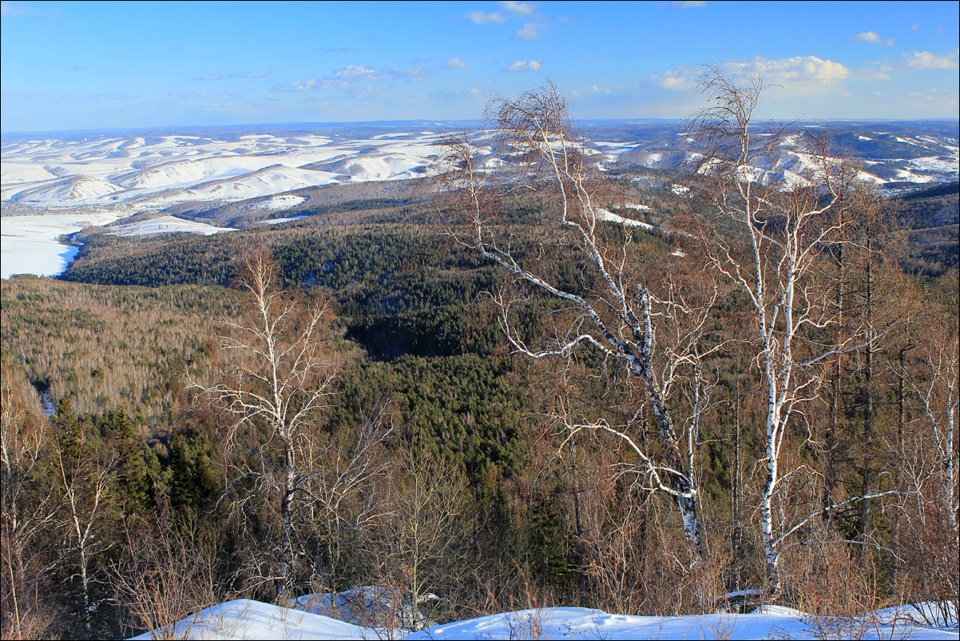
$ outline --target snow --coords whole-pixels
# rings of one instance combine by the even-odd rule
[[[330,593],[312,594],[299,597],[293,607],[310,613],[328,616],[359,626],[388,627],[404,635],[408,634],[415,628],[422,628],[436,624],[431,621],[405,597],[396,590],[388,587],[372,585],[349,590],[334,595]],[[438,600],[437,596],[431,593],[420,596],[419,603]]]
[[[592,145],[599,147],[608,153],[614,153],[614,154],[627,152],[638,146],[639,142],[619,142],[597,141],[591,141]]]
[[[640,227],[649,230],[654,230],[653,226],[644,222],[622,217],[605,209],[596,209],[597,220],[620,223],[626,226],[635,227]]]
[[[402,629],[364,627],[318,614],[246,600],[236,600],[212,607],[177,623],[172,630],[156,630],[157,637],[195,639],[352,639],[405,638],[411,641],[422,639],[514,639],[518,638],[579,639],[770,639],[860,638],[865,639],[958,639],[956,618],[951,626],[935,627],[913,620],[904,613],[920,613],[925,604],[880,610],[855,618],[812,617],[791,608],[770,605],[750,614],[716,614],[664,617],[610,614],[593,608],[559,607],[508,612],[438,625],[406,635]],[[150,639],[153,633],[144,633],[134,639]]]
[[[924,175],[916,174],[906,169],[897,169],[896,174],[898,180],[905,182],[926,183],[935,181],[933,177]]]
[[[915,140],[907,139],[900,137],[895,137],[895,141],[906,144],[917,145],[917,143]]]
[[[120,212],[100,212],[81,214],[60,214],[13,216],[5,216],[0,219],[0,278],[9,278],[12,274],[25,273],[50,276],[62,273],[73,259],[78,251],[77,247],[62,244],[57,240],[61,235],[72,234],[88,226],[104,225],[128,214]]]
[[[431,168],[444,135],[436,132],[399,131],[375,134],[365,138],[330,137],[326,135],[248,134],[233,139],[213,133],[203,136],[181,135],[128,136],[74,140],[39,138],[2,144],[1,200],[43,209],[85,206],[121,206],[139,211],[152,210],[187,201],[232,201],[277,194],[302,187],[339,183],[417,178]],[[940,175],[956,173],[958,163],[956,145],[925,136],[912,140],[899,138],[902,142],[931,147],[930,157],[912,160],[913,167]],[[603,154],[610,162],[619,154],[639,148],[640,142],[597,140],[584,150],[589,154]],[[655,167],[671,159],[661,152],[646,151],[642,162]],[[793,133],[781,142],[786,147],[796,147],[800,137]],[[493,168],[504,161],[500,158],[485,159],[485,166]],[[489,132],[476,132],[477,141],[491,137]]]
[[[421,175],[432,162],[441,135],[430,132],[377,135],[371,138],[339,140],[317,135],[290,136],[267,134],[248,134],[233,140],[196,136],[171,136],[116,138],[97,140],[29,140],[2,145],[2,199],[38,207],[59,208],[86,205],[107,206],[121,204],[139,211],[191,200],[230,201],[277,194],[299,188],[332,183],[414,178]]]
[[[308,217],[304,215],[298,215],[296,216],[279,218],[261,221],[257,224],[262,225],[273,225],[307,218]]]
[[[857,174],[857,178],[862,181],[866,182],[870,182],[879,185],[886,184],[887,181],[871,173],[861,170]]]
[[[142,634],[132,639],[174,638],[179,639],[245,639],[254,640],[293,639],[342,640],[355,639],[379,639],[376,629],[364,628],[324,616],[245,599],[239,599],[210,607],[177,623],[172,630],[159,630]]]
[[[279,211],[291,208],[306,201],[306,197],[293,195],[276,195],[265,201],[255,204],[252,208],[257,209],[271,211]]]
[[[16,202],[19,210],[35,211],[45,216],[3,217],[2,278],[16,273],[61,274],[78,250],[56,242],[58,236],[78,231],[86,224],[100,225],[141,212],[157,212],[180,203],[245,201],[240,211],[280,212],[303,203],[305,197],[288,192],[306,187],[368,181],[413,179],[429,174],[445,134],[428,131],[393,131],[362,138],[313,134],[248,134],[231,139],[216,133],[204,135],[137,135],[71,140],[41,137],[3,144],[0,171],[0,197],[4,203]],[[924,183],[956,175],[959,162],[956,141],[923,136],[900,141],[929,148],[931,155],[902,161],[897,179]],[[166,217],[117,230],[120,235],[139,235],[169,231],[215,233],[223,229]],[[768,176],[786,179],[788,185],[804,184],[800,175],[813,166],[810,157],[793,151],[788,166],[750,168],[748,178],[761,180]],[[493,140],[493,131],[478,131],[474,139],[485,170],[494,170],[508,161],[483,142]],[[604,140],[591,142],[588,154],[603,154],[608,161],[642,143]],[[674,155],[650,151],[641,155],[650,166],[673,162]],[[641,222],[603,211],[604,219],[632,226],[649,227]],[[794,134],[783,139],[784,146],[796,145],[800,138]],[[670,189],[679,196],[688,193],[688,188],[675,184]],[[880,184],[886,181],[864,171],[862,177]],[[644,205],[627,205],[628,209],[646,210]],[[270,224],[289,220],[281,217]]]
[[[185,232],[197,233],[208,235],[228,231],[236,231],[232,228],[217,227],[207,224],[183,219],[172,216],[163,216],[138,222],[117,226],[108,234],[125,237],[148,235],[162,233]]]
[[[943,157],[922,157],[909,160],[908,164],[912,165],[919,170],[936,172],[941,173],[952,172],[956,173],[960,164],[956,155],[951,160]]]

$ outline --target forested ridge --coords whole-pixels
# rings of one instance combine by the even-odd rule
[[[427,615],[438,622],[515,608],[564,604],[624,613],[670,615],[711,611],[734,591],[815,614],[844,615],[904,601],[957,601],[957,343],[956,184],[896,200],[855,189],[838,164],[823,189],[741,195],[747,212],[758,201],[771,208],[739,228],[728,175],[680,175],[644,188],[628,174],[597,175],[579,158],[557,160],[555,143],[570,135],[563,101],[546,90],[498,105],[502,132],[564,178],[507,176],[532,187],[520,192],[471,172],[471,147],[451,144],[451,171],[432,197],[414,202],[369,198],[328,206],[303,220],[205,237],[186,234],[125,238],[87,233],[79,256],[60,279],[20,277],[2,282],[3,637],[108,637],[150,630],[230,597],[286,603],[303,594],[385,584],[411,599],[437,594]],[[796,275],[783,267],[796,240],[798,285],[768,305],[765,297]],[[525,136],[529,109],[555,127],[547,141]],[[771,398],[787,389],[789,422],[771,414]],[[601,210],[648,224],[631,226],[597,215]],[[56,401],[55,413],[45,417],[40,392]],[[672,191],[673,180],[689,180],[688,192]],[[829,222],[803,216],[822,207]],[[769,267],[768,291],[757,286]],[[627,202],[651,207],[646,216]]]

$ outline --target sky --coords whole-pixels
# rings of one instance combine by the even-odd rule
[[[685,118],[704,103],[696,85],[708,64],[730,75],[762,74],[769,87],[756,116],[790,120],[958,118],[960,87],[959,2],[264,2],[3,2],[0,47],[0,131],[15,132],[306,122],[351,122],[381,120],[476,120],[492,96],[514,97],[552,81],[568,98],[575,119]]]

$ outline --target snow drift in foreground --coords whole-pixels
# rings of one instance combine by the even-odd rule
[[[208,608],[171,626],[143,634],[132,638],[137,639],[169,638],[174,639],[247,639],[253,640],[292,639],[343,640],[352,639],[378,639],[377,630],[358,626],[324,616],[245,599],[231,601]]]
[[[750,614],[723,614],[671,617],[616,615],[593,609],[562,607],[504,613],[436,626],[410,634],[403,630],[363,627],[317,614],[246,600],[235,600],[211,607],[168,628],[140,635],[134,639],[169,638],[194,639],[379,639],[388,638],[425,639],[513,639],[522,638],[560,639],[785,639],[848,638],[873,639],[958,639],[956,616],[951,626],[933,627],[925,623],[924,608],[929,611],[929,603],[875,611],[854,619],[813,617],[789,608],[769,606]]]

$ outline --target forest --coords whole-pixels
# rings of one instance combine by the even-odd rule
[[[512,609],[558,605],[598,608],[613,613],[680,615],[780,604],[818,615],[843,616],[893,604],[928,601],[956,609],[960,595],[960,451],[956,423],[960,387],[957,183],[891,196],[856,180],[857,160],[837,156],[828,139],[809,137],[808,162],[788,176],[771,168],[779,137],[789,132],[752,118],[763,84],[736,85],[718,73],[706,87],[716,100],[689,120],[702,152],[697,166],[675,173],[603,172],[584,154],[563,96],[552,85],[491,103],[486,114],[511,162],[490,171],[465,132],[438,150],[446,169],[403,198],[364,197],[322,207],[301,220],[210,236],[179,234],[122,238],[89,231],[75,263],[59,278],[16,277],[2,282],[2,447],[2,638],[115,638],[160,628],[210,605],[238,597],[286,605],[301,595],[386,585],[436,623]]]

